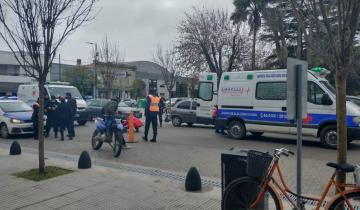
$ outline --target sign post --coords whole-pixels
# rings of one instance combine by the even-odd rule
[[[288,120],[293,123],[297,122],[296,123],[297,129],[297,179],[296,183],[297,187],[297,206],[299,209],[303,209],[303,205],[301,201],[301,186],[302,164],[302,129],[303,121],[307,116],[307,74],[308,64],[307,62],[292,58],[288,58],[287,63],[287,114]]]

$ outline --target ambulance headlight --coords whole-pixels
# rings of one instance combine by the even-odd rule
[[[354,117],[353,120],[354,123],[359,125],[360,127],[360,117]]]

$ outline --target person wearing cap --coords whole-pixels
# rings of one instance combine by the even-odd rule
[[[52,95],[51,98],[52,99],[45,102],[46,117],[47,115],[46,122],[46,128],[45,137],[49,137],[49,133],[52,126],[53,127],[56,139],[58,136],[58,128],[56,120],[57,122],[56,110],[58,106],[59,103],[54,95]]]
[[[150,90],[148,95],[147,98],[145,106],[145,129],[143,139],[144,141],[148,141],[148,133],[150,125],[151,124],[152,124],[153,132],[153,138],[149,141],[155,143],[157,140],[157,126],[158,114],[160,110],[159,104],[160,102],[160,98],[159,98],[154,90]]]

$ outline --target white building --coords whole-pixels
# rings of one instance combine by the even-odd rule
[[[35,80],[32,78],[27,76],[25,70],[20,66],[12,53],[8,51],[0,51],[0,96],[9,95],[15,95],[17,91],[18,86],[21,84],[27,83],[31,83]]]

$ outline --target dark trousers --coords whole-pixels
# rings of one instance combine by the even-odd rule
[[[39,137],[38,132],[38,119],[34,119],[36,120],[33,120],[33,125],[34,139],[38,139],[38,135]]]
[[[56,120],[54,116],[49,115],[46,120],[46,135],[49,135],[49,133],[51,129],[51,127],[53,127],[55,135],[57,134],[58,130],[58,128],[56,124],[57,124],[55,120]]]
[[[145,138],[147,138],[150,125],[150,123],[152,124],[153,132],[153,139],[156,140],[157,132],[157,122],[158,112],[151,112],[146,116],[145,123],[145,129],[144,134]]]
[[[67,128],[68,129],[68,133],[69,137],[75,137],[74,121],[74,116],[70,117],[70,118]]]
[[[59,127],[61,139],[62,141],[64,138],[64,131],[66,127],[65,125],[59,125]],[[70,134],[69,135],[70,137]]]
[[[159,112],[159,114],[158,112],[160,126],[162,126],[163,119],[162,118],[163,114],[163,110],[161,107]]]

